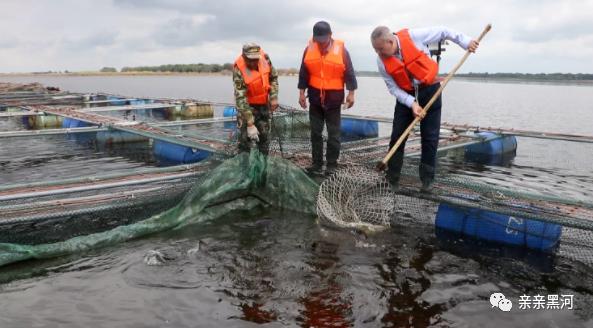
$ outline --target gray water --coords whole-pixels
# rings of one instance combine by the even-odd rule
[[[593,269],[564,258],[495,247],[468,245],[458,239],[452,241],[435,234],[434,227],[404,221],[387,231],[366,237],[346,231],[332,231],[319,226],[312,217],[270,210],[259,213],[230,215],[215,221],[90,252],[51,260],[22,263],[0,269],[0,327],[242,327],[246,326],[361,327],[440,326],[481,327],[593,327]],[[444,94],[443,121],[536,130],[593,135],[593,88],[581,86],[468,82],[452,81]],[[520,138],[517,157],[503,167],[469,165],[460,169],[496,182],[555,194],[559,189],[569,197],[584,200],[593,200],[593,167],[590,163],[593,148],[589,145]],[[38,82],[77,92],[106,92],[139,97],[195,98],[219,102],[232,102],[232,85],[228,76],[198,77],[167,76],[163,77],[23,77],[1,78],[8,82]],[[348,111],[353,114],[392,117],[394,101],[379,78],[360,78],[356,106]],[[574,310],[518,310],[518,298],[522,295],[574,294]],[[281,77],[280,102],[295,106],[297,98],[296,77]],[[504,313],[489,304],[489,295],[497,290],[514,302],[513,312]],[[136,167],[138,162],[121,159],[114,162],[96,164]],[[163,255],[162,265],[149,265],[147,260],[156,251]],[[18,169],[3,176],[18,177]],[[36,175],[51,174],[43,169]]]
[[[579,85],[553,84],[477,82],[452,79],[443,94],[443,121],[454,123],[467,123],[486,126],[507,127],[531,130],[593,135],[593,87]],[[57,86],[64,90],[79,92],[105,92],[137,97],[194,98],[218,102],[234,102],[231,76],[157,76],[63,77],[30,77],[0,77],[3,82],[40,82],[49,86]],[[355,106],[347,112],[354,115],[374,115],[392,118],[395,99],[389,95],[382,79],[375,77],[360,77]],[[298,100],[297,77],[280,77],[280,103],[296,106]]]

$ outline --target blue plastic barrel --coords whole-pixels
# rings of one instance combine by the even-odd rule
[[[95,138],[95,132],[89,133],[78,133],[68,134],[68,139],[73,140],[78,143],[86,145],[94,142]],[[87,127],[92,126],[92,124],[82,121],[71,118],[65,118],[62,122],[62,128],[68,128]]]
[[[146,137],[136,134],[123,131],[101,131],[96,134],[96,139],[98,143],[107,145],[129,143],[148,141]]]
[[[146,101],[143,99],[134,99],[136,100],[131,100],[129,101],[130,105],[142,105],[146,104]]]
[[[91,124],[86,122],[70,118],[64,118],[63,122],[62,123],[62,128],[68,128],[87,127],[92,126]]]
[[[178,164],[182,164],[193,163],[198,162],[205,159],[209,157],[210,153],[211,152],[203,150],[197,149],[193,149],[189,147],[179,145],[159,140],[155,140],[153,146],[153,151],[156,156],[167,161]]]
[[[471,145],[465,147],[465,159],[468,161],[489,165],[506,166],[513,160],[516,154],[517,142],[515,136],[504,136],[491,132],[480,132],[475,135],[483,138],[483,142]]]
[[[343,118],[341,121],[341,137],[343,141],[352,140],[358,140],[362,139],[378,137],[378,132],[379,130],[377,121],[357,119],[347,118]]]
[[[498,155],[512,153],[516,151],[517,147],[517,141],[515,136],[502,136],[493,132],[479,132],[475,134],[485,140],[483,142],[471,145],[465,147],[466,154],[481,155]]]
[[[78,144],[89,146],[90,145],[94,145],[96,138],[96,132],[89,132],[87,133],[77,133],[67,134],[67,138],[74,141]]]
[[[230,117],[235,116],[237,115],[237,111],[235,107],[233,106],[226,106],[223,111],[223,116],[226,117]]]
[[[22,116],[21,119],[23,126],[28,130],[30,130],[34,128],[30,121],[28,116]]]
[[[171,117],[168,108],[157,108],[150,110],[153,118],[155,118],[161,120],[167,120]]]
[[[543,222],[535,220],[519,218],[479,209],[454,207],[443,203],[439,205],[435,224],[437,228],[455,232],[474,238],[537,250],[547,252],[553,251],[558,244],[562,230],[562,225]]]
[[[237,115],[237,109],[233,106],[226,106],[223,111],[223,117],[232,117]],[[234,121],[230,122],[224,122],[224,128],[227,129],[236,129],[237,125],[238,124]]]
[[[116,106],[122,106],[126,104],[126,101],[122,99],[125,99],[123,98],[122,98],[114,96],[107,96],[107,100],[109,100],[111,105]]]

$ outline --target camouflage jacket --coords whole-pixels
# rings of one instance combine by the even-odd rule
[[[247,98],[247,88],[240,70],[235,66],[233,70],[233,75],[234,91],[238,115],[241,115],[243,123],[252,122],[254,121],[252,112],[253,108],[249,104]],[[278,91],[279,87],[278,82],[278,75],[276,70],[272,64],[268,55],[266,53],[266,58],[271,68],[269,79],[270,87],[269,98],[270,100],[278,98]]]

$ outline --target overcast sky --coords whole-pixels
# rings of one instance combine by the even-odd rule
[[[331,24],[334,36],[345,41],[357,70],[376,70],[375,56],[369,41],[370,32],[376,25],[386,25],[394,29],[443,25],[476,38],[487,23],[493,23],[493,29],[482,43],[478,54],[467,61],[461,72],[550,72],[593,73],[593,0],[507,0],[485,1],[466,0],[454,1],[432,0],[369,0],[363,1],[307,0],[290,1],[270,0],[220,0],[214,1],[194,0],[0,0],[0,72],[23,72],[55,70],[97,70],[104,66],[116,67],[178,63],[218,63],[233,62],[245,42],[259,42],[270,55],[275,66],[283,68],[299,67],[304,45],[311,36],[312,26],[318,20],[326,20]],[[452,67],[464,53],[456,46],[451,44],[444,55],[442,72]]]

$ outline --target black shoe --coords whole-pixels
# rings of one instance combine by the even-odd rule
[[[424,193],[431,193],[433,189],[434,180],[424,180],[423,179],[422,184],[420,191]]]
[[[393,193],[398,193],[400,188],[399,184],[399,180],[393,179],[387,179],[390,189]]]
[[[306,172],[311,175],[322,175],[323,172],[322,165],[316,164],[312,164],[314,165],[309,166],[306,168],[305,169]]]
[[[325,172],[325,175],[328,176],[332,175],[333,174],[337,171],[338,167],[337,165],[327,165]]]
[[[399,176],[394,175],[389,173],[389,171],[388,171],[385,176],[386,179],[392,192],[397,193],[399,190]]]

